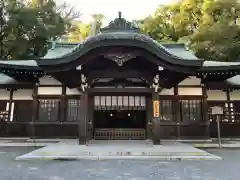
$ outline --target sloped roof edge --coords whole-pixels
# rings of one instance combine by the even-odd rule
[[[78,43],[60,42],[51,42],[55,45],[52,45],[52,47],[42,59],[51,59],[60,58],[69,55],[77,50],[82,44],[83,43]],[[182,59],[200,60],[200,59],[196,57],[192,51],[188,50],[185,48],[185,44],[181,43],[160,43],[156,42],[158,46],[160,46],[163,48],[172,55]]]

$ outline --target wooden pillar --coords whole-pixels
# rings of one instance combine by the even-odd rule
[[[152,97],[147,96],[146,103],[147,106],[146,107],[147,109],[146,110],[147,116],[146,114],[147,118],[147,125],[146,123],[147,131],[147,138],[153,140],[152,129],[152,122],[153,106]]]
[[[8,121],[11,121],[12,116],[11,118],[12,113],[11,115],[12,110],[13,106],[12,108],[13,104],[13,96],[14,90],[13,89],[9,89],[10,93],[9,103],[8,114]]]
[[[233,120],[231,115],[232,111],[231,110],[231,105],[230,107],[231,104],[230,91],[228,88],[226,91],[225,89],[227,101],[227,109],[228,119],[231,123],[232,121]]]
[[[35,139],[36,138],[35,127],[35,123],[38,119],[38,95],[37,97],[38,91],[38,87],[36,84],[33,89],[33,95],[32,93],[33,101],[33,111],[32,115],[31,130],[31,139]]]
[[[61,122],[67,121],[67,101],[66,97],[67,99],[66,92],[66,88],[65,84],[62,88],[62,93],[60,105],[59,118]]]
[[[87,142],[87,138],[88,134],[87,130],[88,122],[88,94],[86,90],[85,93],[84,91],[81,97],[80,104],[80,115],[78,129],[79,140],[79,144],[86,144]]]
[[[94,124],[93,120],[94,116],[93,118],[94,112],[94,100],[93,98],[95,97],[91,96],[88,96],[88,110],[87,114],[88,112],[88,116],[87,120],[88,118],[87,124],[88,136],[88,140],[92,140],[93,138],[93,127],[94,126],[93,122]]]
[[[176,126],[177,138],[180,138],[181,134],[180,133],[180,105],[178,97],[177,99],[178,93],[178,86],[175,86],[174,89],[174,97],[173,104],[174,102],[173,107],[173,113],[174,111],[173,116],[175,117],[173,117],[176,122]]]
[[[207,100],[208,96],[207,93],[207,89],[205,85],[206,84],[201,84],[202,88],[202,120],[204,123],[206,127],[205,128],[205,137],[207,137],[207,139],[210,135],[209,129],[210,127],[210,122],[208,116],[208,105]]]
[[[158,92],[152,92],[152,101],[153,105],[152,114],[152,139],[154,144],[160,144],[160,113],[159,96]]]

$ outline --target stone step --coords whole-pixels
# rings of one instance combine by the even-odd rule
[[[160,160],[166,161],[167,160],[222,160],[220,157],[216,156],[179,156],[177,155],[167,156],[161,155],[163,156],[38,156],[22,157],[18,157],[14,160],[61,160],[65,161],[76,160],[108,160],[112,159],[119,160]]]
[[[181,156],[209,156],[209,153],[201,152],[97,152],[78,152],[74,154],[76,154],[80,156],[170,156],[174,155]],[[66,154],[68,154],[69,156],[69,153],[63,152],[46,152],[42,151],[42,152],[35,153],[35,155],[42,156],[50,156],[58,154],[59,155],[63,156]],[[71,153],[70,155],[71,156]]]
[[[50,145],[46,147],[38,149],[17,158],[17,160],[48,159],[56,160],[55,159],[61,160],[88,159],[90,160],[95,159],[95,160],[100,159],[160,159],[167,160],[190,159],[188,160],[197,159],[208,159],[212,160],[214,159],[218,160],[222,158],[211,154],[203,150],[198,149],[186,144],[173,142],[166,142],[159,145],[154,145],[147,143],[148,141],[112,141],[92,141],[92,143],[88,145],[77,145],[77,142],[71,141],[67,142],[62,142],[55,144]]]

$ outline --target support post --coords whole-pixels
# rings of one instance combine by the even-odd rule
[[[38,100],[37,96],[38,92],[38,87],[36,84],[33,89],[33,95],[32,93],[33,101],[33,111],[32,115],[31,130],[31,139],[35,140],[33,139],[37,138],[35,136],[35,123],[38,117]]]
[[[81,114],[79,120],[78,132],[79,138],[78,136],[79,140],[79,144],[84,145],[87,143],[87,134],[88,118],[88,95],[87,91],[84,91],[81,97],[80,104],[80,110]]]
[[[220,125],[220,115],[216,115],[217,121],[218,135],[218,147],[221,148],[222,147],[221,142],[221,138]]]
[[[206,84],[201,84],[202,88],[202,119],[204,123],[205,125],[206,123],[205,133],[205,137],[208,138],[210,137],[210,133],[209,130],[210,126],[210,122],[208,116],[208,106],[207,97],[208,99],[207,93],[207,89],[205,85]]]
[[[152,117],[152,139],[154,144],[157,145],[155,144],[160,144],[160,107],[159,96],[158,92],[152,92],[152,97],[153,109],[152,114],[153,112]]]
[[[13,106],[12,108],[13,102],[13,94],[14,90],[13,89],[9,89],[10,95],[9,101],[9,105],[8,108],[9,106],[8,111],[8,117],[7,115],[8,119],[8,121],[9,123],[12,119],[11,115],[12,117],[11,111],[12,113],[12,110]]]
[[[87,118],[88,116],[87,121],[87,136],[88,140],[92,140],[93,138],[93,130],[94,122],[93,118],[94,110],[94,100],[93,98],[95,97],[89,96],[89,93],[88,95],[88,108],[87,112],[88,114]]]
[[[152,97],[147,96],[146,98],[147,98],[146,100],[147,104],[146,102],[147,107],[146,105],[147,117],[147,125],[146,123],[147,131],[147,138],[153,140],[152,129],[152,116],[153,106]]]
[[[180,119],[179,115],[180,105],[178,97],[177,99],[178,93],[178,86],[175,86],[174,89],[174,93],[173,108],[173,117],[176,122],[177,127],[176,129],[177,133],[177,137],[179,140],[181,136],[180,131]]]
[[[227,108],[225,107],[227,109],[228,119],[230,121],[232,121],[231,110],[231,105],[230,107],[231,104],[230,91],[228,88],[226,91],[225,89],[227,100]]]
[[[62,88],[62,93],[60,105],[60,111],[59,116],[60,116],[59,118],[61,122],[67,121],[67,106],[66,91],[66,87],[65,84]]]

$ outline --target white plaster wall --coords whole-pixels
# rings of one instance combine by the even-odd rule
[[[158,94],[163,95],[174,95],[174,89],[172,88],[170,89],[164,89]]]
[[[178,88],[178,94],[181,95],[202,95],[202,88]]]
[[[31,89],[20,89],[18,90],[13,92],[13,100],[32,100],[33,98],[32,99],[32,94],[33,90]]]
[[[67,88],[66,90],[66,94],[69,95],[81,95],[81,93],[75,88],[69,89],[71,88]]]
[[[240,91],[238,90],[230,92],[230,100],[240,100]]]
[[[219,101],[227,100],[226,92],[220,91],[222,90],[207,90],[208,100]]]
[[[39,79],[40,83],[40,85],[61,85],[61,82],[60,82],[54,78],[50,76],[45,76]]]
[[[194,76],[191,76],[187,78],[180,82],[179,85],[200,85],[201,84],[201,80],[198,78]]]
[[[0,100],[9,100],[10,98],[10,91],[4,90],[5,89],[0,89]]]
[[[61,95],[62,93],[62,87],[38,87],[38,94],[41,95]]]

